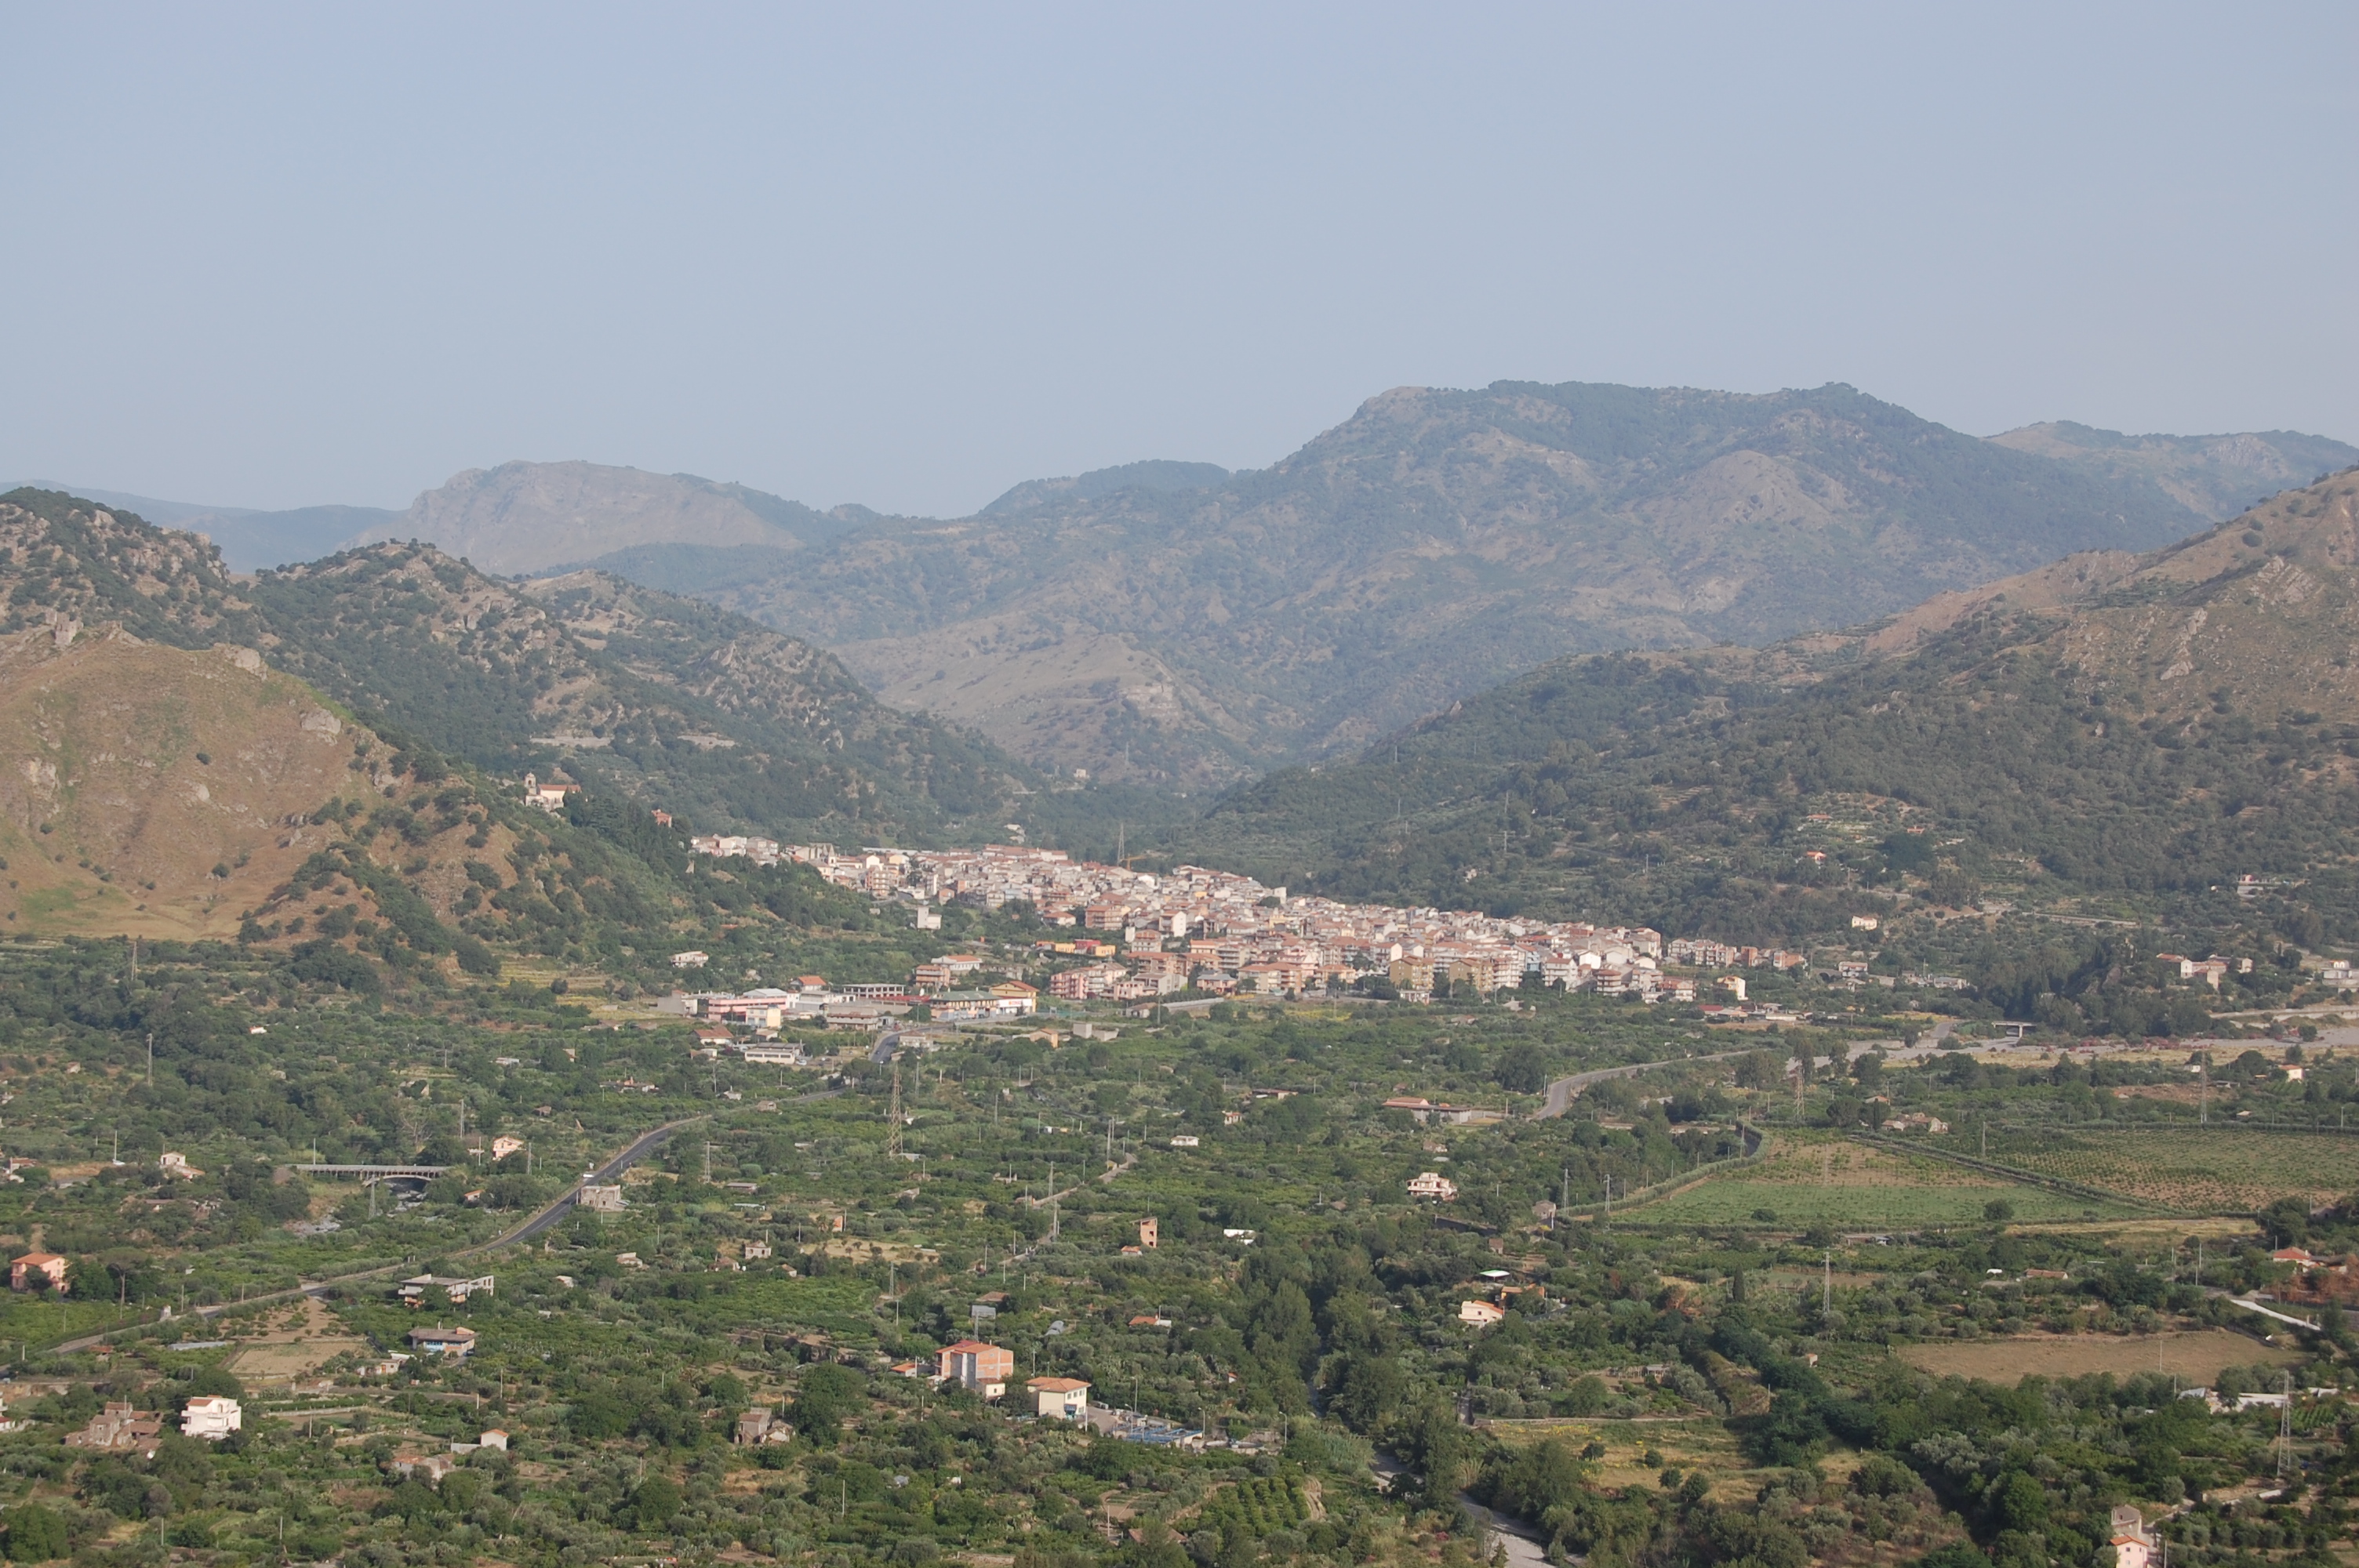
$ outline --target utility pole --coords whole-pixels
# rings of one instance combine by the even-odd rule
[[[903,1153],[902,1120],[900,1073],[897,1062],[893,1066],[886,1150],[889,1158],[899,1159]]]
[[[154,1036],[151,1031],[147,1036],[147,1087],[152,1090],[153,1082]]]
[[[1822,1317],[1831,1314],[1831,1249],[1822,1254]]]

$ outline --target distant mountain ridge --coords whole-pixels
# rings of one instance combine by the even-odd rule
[[[791,570],[701,584],[697,591],[830,646],[888,701],[956,716],[1038,764],[1199,790],[1278,762],[1344,752],[1457,697],[1572,651],[1771,641],[1815,627],[1838,627],[2085,548],[2150,549],[2211,522],[2146,473],[2026,451],[1952,432],[1844,386],[1758,395],[1666,389],[1501,383],[1474,392],[1396,389],[1268,470],[1234,474],[1208,489],[1027,492],[1022,509],[963,520],[882,519],[797,557]]]
[[[1753,644],[1851,624],[2083,551],[2140,552],[2182,536],[2272,491],[2359,460],[2359,447],[2285,431],[2203,437],[2128,436],[2061,421],[1976,439],[1842,385],[1763,395],[1574,384],[1500,383],[1474,391],[1396,388],[1266,470],[1157,460],[1017,483],[969,519],[893,518],[855,505],[820,510],[744,486],[583,462],[510,464],[461,474],[397,514],[367,514],[348,542],[421,539],[497,576],[600,568],[649,588],[706,599],[835,652],[859,678],[897,707],[939,712],[1049,772],[1195,794],[1277,764],[1340,754],[1515,673],[1584,650]]]
[[[2028,426],[1991,438],[1997,444],[2076,464],[2121,478],[2147,478],[2194,511],[2216,521],[2232,516],[2282,489],[2305,485],[2359,460],[2359,451],[2337,440],[2283,430],[2209,436],[2126,435],[2065,421]]]
[[[347,537],[376,528],[399,514],[387,509],[336,504],[327,504],[276,511],[206,505],[47,482],[35,482],[21,486],[0,485],[0,492],[22,487],[77,495],[134,514],[160,526],[203,535],[220,549],[224,562],[233,571],[246,572],[310,559],[332,551]]]
[[[788,552],[816,545],[871,520],[875,514],[855,506],[823,512],[738,484],[580,461],[533,463],[517,461],[463,472],[420,496],[406,511],[373,523],[342,542],[347,549],[390,539],[425,541],[492,573],[506,575],[571,568],[634,547],[673,545],[707,548],[756,547]]]

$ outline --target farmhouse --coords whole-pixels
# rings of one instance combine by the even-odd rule
[[[182,1417],[182,1432],[187,1436],[219,1442],[242,1429],[242,1409],[236,1399],[221,1396],[194,1397],[188,1400]]]
[[[1031,1379],[1026,1386],[1033,1402],[1035,1414],[1040,1417],[1082,1422],[1088,1420],[1088,1396],[1092,1384],[1082,1379],[1050,1377]]]
[[[733,1433],[733,1442],[742,1445],[758,1445],[789,1441],[792,1434],[791,1428],[778,1422],[770,1409],[758,1407],[745,1411],[737,1418]]]
[[[161,1433],[163,1416],[155,1413],[142,1414],[132,1403],[110,1401],[84,1428],[63,1438],[66,1446],[108,1451],[137,1451],[145,1456],[152,1456]]]
[[[12,1264],[9,1288],[18,1291],[27,1290],[37,1273],[44,1280],[47,1287],[62,1292],[67,1288],[70,1262],[61,1255],[36,1250],[16,1258]]]

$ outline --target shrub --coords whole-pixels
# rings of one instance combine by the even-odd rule
[[[5,1518],[6,1555],[11,1562],[32,1563],[46,1562],[65,1556],[70,1549],[65,1520],[55,1511],[38,1503],[25,1503],[5,1511]]]

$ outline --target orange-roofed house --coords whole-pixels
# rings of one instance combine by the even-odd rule
[[[1035,1414],[1040,1417],[1060,1419],[1079,1422],[1088,1419],[1088,1395],[1092,1385],[1085,1380],[1054,1377],[1031,1379],[1026,1386],[1033,1402]]]
[[[43,1276],[49,1288],[62,1292],[67,1288],[70,1262],[64,1256],[37,1250],[14,1259],[10,1277],[10,1289],[19,1291],[27,1289],[35,1273]]]
[[[939,1354],[939,1376],[945,1380],[955,1380],[987,1400],[998,1399],[1005,1393],[1007,1379],[1012,1376],[1014,1360],[1012,1351],[969,1338],[944,1347]]]

